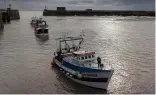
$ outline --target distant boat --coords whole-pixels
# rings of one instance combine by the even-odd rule
[[[62,18],[60,17],[56,19],[59,20],[63,20],[63,16]]]
[[[34,28],[36,36],[37,35],[48,35],[48,31],[49,29],[47,24],[45,20],[40,19],[38,20],[37,20]]]
[[[110,66],[104,66],[101,62],[101,58],[99,57],[97,57],[97,61],[96,62],[95,52],[91,51],[88,51],[80,50],[80,45],[82,44],[83,40],[82,36],[78,37],[65,37],[64,35],[64,37],[56,39],[59,43],[58,45],[59,45],[57,50],[54,54],[52,65],[54,64],[58,65],[59,68],[60,66],[61,71],[63,71],[66,76],[72,80],[78,83],[88,86],[96,88],[105,89],[107,89],[108,85],[114,71],[114,69]],[[77,45],[74,44],[75,41],[79,41],[79,44]],[[71,43],[71,44],[68,43],[72,42]]]
[[[32,24],[30,25],[34,27],[36,24],[36,22],[40,19],[37,17],[32,17],[31,20],[30,24]]]

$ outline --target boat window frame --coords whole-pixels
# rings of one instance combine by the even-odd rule
[[[85,59],[84,56],[81,56],[81,60],[84,60]]]

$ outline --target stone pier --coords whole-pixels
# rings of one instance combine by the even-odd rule
[[[3,29],[4,27],[2,19],[2,13],[0,11],[0,29]]]
[[[20,19],[19,10],[12,9],[10,8],[5,9],[7,10],[4,9],[0,9],[0,29],[5,27],[4,26],[3,24],[8,23],[10,23],[11,20],[16,20]]]
[[[10,19],[12,20],[16,20],[20,19],[19,10],[11,10],[10,13]]]

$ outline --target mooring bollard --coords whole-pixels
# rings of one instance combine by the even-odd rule
[[[8,24],[9,22],[10,24],[10,15],[11,13],[10,12],[11,8],[7,8],[6,16]]]

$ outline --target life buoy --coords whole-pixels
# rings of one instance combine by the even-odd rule
[[[52,60],[51,65],[54,65],[56,63],[53,61]]]

